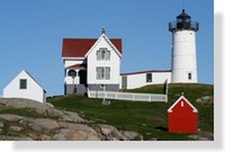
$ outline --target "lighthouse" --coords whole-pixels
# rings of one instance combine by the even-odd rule
[[[182,13],[176,17],[176,21],[174,22],[170,22],[169,25],[169,30],[172,34],[172,71],[171,82],[174,83],[196,83],[198,82],[197,75],[197,70],[196,49],[196,33],[199,29],[199,23],[197,22],[192,22],[191,20],[191,16],[188,15],[185,11],[186,10],[182,10]]]

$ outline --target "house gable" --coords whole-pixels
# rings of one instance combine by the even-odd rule
[[[120,58],[122,57],[122,48],[120,44],[120,48],[119,46],[120,50],[120,52],[117,48],[103,32],[102,35],[100,37],[94,44],[90,49],[85,55],[86,58],[90,53],[90,52],[96,48],[96,46],[101,42],[99,41],[105,40],[109,45],[112,49],[113,50],[117,53]]]
[[[198,113],[198,111],[186,98],[182,95],[168,110],[169,113],[172,113],[174,108],[179,104],[181,104],[181,106],[185,106],[182,104],[185,104],[180,102],[184,102],[188,104],[187,105],[192,109],[192,112],[197,113]]]
[[[45,100],[45,94],[46,92],[37,82],[29,73],[23,70],[4,88],[3,93],[3,97],[8,98],[25,98],[34,100],[42,102],[46,101]],[[21,82],[23,82],[23,86],[21,88]]]

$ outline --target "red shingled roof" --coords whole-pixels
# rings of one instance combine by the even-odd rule
[[[63,39],[62,56],[63,57],[84,57],[85,55],[90,49],[98,39],[76,39],[66,38],[64,39]],[[122,55],[122,43],[121,39],[110,39],[110,40],[113,44],[118,50]]]

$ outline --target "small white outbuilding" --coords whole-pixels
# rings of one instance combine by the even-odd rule
[[[6,98],[24,98],[34,100],[41,102],[45,102],[46,100],[46,92],[31,75],[27,72],[23,70],[4,88],[3,93],[3,97]]]

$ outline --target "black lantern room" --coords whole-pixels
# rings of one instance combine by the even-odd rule
[[[199,23],[197,22],[193,22],[191,21],[191,17],[187,14],[186,14],[184,9],[183,9],[181,14],[176,17],[178,19],[174,22],[170,22],[169,25],[169,31],[174,32],[180,30],[189,30],[198,31],[199,29]]]

